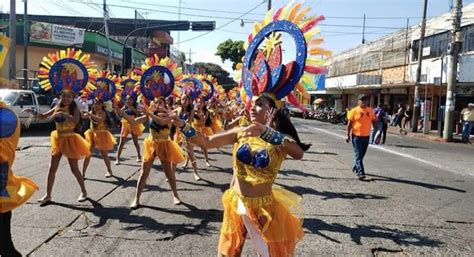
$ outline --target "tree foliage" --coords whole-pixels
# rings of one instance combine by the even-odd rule
[[[193,64],[197,67],[199,67],[204,69],[206,74],[209,74],[216,78],[219,84],[225,86],[234,86],[236,83],[233,79],[229,77],[229,73],[220,66],[216,64],[212,63],[210,63],[198,62]]]
[[[223,63],[225,60],[229,60],[233,63],[231,67],[235,70],[236,69],[236,65],[241,62],[242,58],[245,54],[245,49],[244,51],[243,45],[244,41],[234,41],[230,39],[228,39],[218,45],[216,55],[220,57],[221,57]]]

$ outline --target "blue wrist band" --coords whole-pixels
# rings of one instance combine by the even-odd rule
[[[260,137],[261,138],[265,141],[273,145],[282,145],[284,141],[285,137],[285,135],[284,134],[273,129],[269,127],[267,127]]]

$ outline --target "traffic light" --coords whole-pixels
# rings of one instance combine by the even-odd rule
[[[133,64],[133,48],[125,45],[123,53],[123,57],[122,66],[124,70],[132,68]]]
[[[211,31],[215,29],[215,21],[194,21],[192,22],[191,23],[191,27],[192,31]]]

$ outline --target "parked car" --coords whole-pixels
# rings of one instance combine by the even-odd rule
[[[51,108],[47,102],[45,97],[36,95],[34,91],[28,90],[2,89],[0,89],[0,99],[12,108],[18,116],[23,124],[30,116],[26,113],[21,112],[26,109],[32,109],[40,113],[48,112]],[[33,121],[31,125],[38,124],[42,124],[49,123],[52,121],[49,119]]]

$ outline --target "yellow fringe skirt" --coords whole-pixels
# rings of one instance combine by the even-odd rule
[[[61,154],[71,159],[81,159],[87,156],[91,156],[90,148],[90,144],[83,138],[79,134],[72,132],[63,133],[59,133],[55,129],[51,134],[50,141],[51,139],[51,151],[53,156]]]
[[[214,134],[212,128],[210,127],[202,126],[198,126],[200,127],[195,127],[196,131],[202,135],[205,136],[212,136]]]
[[[214,118],[213,117],[211,127],[213,131],[214,134],[220,133],[222,130],[223,125],[222,124],[221,119],[218,117]]]
[[[304,235],[302,227],[302,220],[297,215],[300,211],[300,205],[301,197],[295,193],[279,188],[273,188],[271,195],[260,197],[246,197],[238,195],[233,189],[226,190],[222,198],[222,202],[224,209],[223,220],[220,233],[219,248],[219,253],[228,256],[235,256],[240,254],[241,247],[245,240],[247,233],[242,214],[237,211],[239,199],[245,207],[245,214],[263,239],[269,250],[270,256],[293,256],[296,244]]]
[[[88,143],[96,148],[101,151],[111,151],[116,143],[116,140],[114,136],[113,136],[111,132],[105,129],[99,130],[94,130],[88,129],[85,133],[85,138]]]
[[[176,164],[183,162],[186,159],[179,145],[170,139],[165,139],[155,140],[150,136],[144,140],[144,149],[143,160],[144,162],[153,161],[155,156],[159,158],[161,162],[170,162]]]
[[[130,125],[130,123],[126,120],[122,119],[121,122],[122,126],[121,133],[121,137],[127,137],[130,133],[138,137],[142,135],[144,130],[145,130],[145,126],[144,125],[140,123],[141,124]]]

